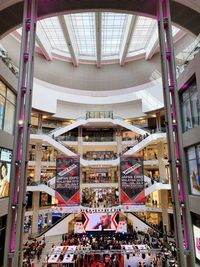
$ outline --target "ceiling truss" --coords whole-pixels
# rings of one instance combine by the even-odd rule
[[[69,19],[67,16],[58,16],[61,27],[62,28],[65,39],[66,42],[70,53],[73,65],[76,67],[79,65],[78,48],[77,48],[74,35],[72,31]]]
[[[95,19],[96,35],[96,55],[97,67],[100,68],[101,66],[102,50],[101,51],[102,43],[102,14],[100,12],[96,12],[95,15]]]
[[[132,37],[136,22],[136,16],[129,15],[125,32],[124,37],[122,43],[120,54],[120,59],[119,57],[120,63],[121,67],[122,66],[126,63],[125,62],[128,52],[129,48]]]

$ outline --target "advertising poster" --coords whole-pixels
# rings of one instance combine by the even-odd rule
[[[41,206],[47,206],[48,204],[48,194],[46,193],[41,192],[41,196],[40,194],[41,198]]]
[[[198,162],[200,159],[200,149],[198,145],[195,149],[195,146],[192,146],[194,147],[190,147],[187,151],[188,167],[188,168],[190,180],[191,188],[191,193],[195,195],[200,195],[200,180],[198,170]]]
[[[0,150],[0,198],[8,197],[9,191],[10,175],[11,171],[11,167],[12,151],[2,148]]]
[[[200,263],[200,228],[194,225],[193,226],[194,239],[195,247],[195,251],[196,257]]]
[[[144,186],[143,162],[143,158],[139,156],[135,155],[136,156],[121,156],[120,159],[120,173],[121,189],[121,193],[120,195],[122,204],[130,204],[139,205],[144,204],[145,199]]]
[[[79,205],[80,203],[80,158],[75,156],[76,157],[59,156],[61,157],[57,157],[56,164],[56,191],[57,193],[55,197],[59,200],[60,204],[71,205]]]

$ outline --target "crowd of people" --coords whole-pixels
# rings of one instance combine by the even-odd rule
[[[135,135],[134,139],[134,143],[130,146],[130,145],[124,148],[121,154],[123,154],[130,149],[134,147],[134,146],[142,141],[148,137],[150,135],[147,133],[143,135],[139,134],[141,135]]]
[[[105,152],[101,151],[101,153],[95,153],[97,154],[93,153],[94,154],[89,153],[85,153],[83,154],[83,158],[87,160],[114,160],[118,158],[118,154],[114,152],[110,151],[109,154],[106,150]]]
[[[159,238],[156,233],[150,234],[137,231],[135,228],[130,234],[117,234],[115,233],[107,235],[99,234],[63,234],[62,237],[61,246],[77,246],[77,250],[76,257],[78,257],[78,266],[83,267],[100,266],[102,265],[92,265],[96,262],[102,262],[105,264],[101,266],[114,267],[124,266],[119,263],[123,260],[122,257],[129,259],[130,253],[126,252],[125,245],[132,245],[134,249],[132,253],[135,258],[139,259],[136,264],[132,265],[125,265],[131,267],[160,267],[175,266],[176,251],[175,247],[174,242],[172,242],[165,244],[162,239]],[[137,250],[137,246],[143,244],[148,249],[144,252]],[[52,254],[55,247],[53,243],[52,246],[51,252]],[[175,264],[173,265],[169,265],[169,261]]]
[[[45,235],[40,242],[38,240],[34,238],[29,240],[24,244],[23,249],[23,258],[24,256],[23,263],[23,267],[30,267],[31,265],[31,263],[36,257],[38,262],[40,261],[42,252],[46,244],[45,241]]]
[[[119,204],[119,191],[111,188],[102,188],[98,189],[90,189],[90,191],[88,191],[85,189],[82,190],[82,205],[85,206],[92,208],[106,207],[115,206]]]
[[[83,181],[85,183],[99,183],[112,182],[116,182],[114,183],[118,182],[118,177],[113,177],[109,175],[105,175],[97,174],[95,175],[89,175],[89,176],[84,178]]]

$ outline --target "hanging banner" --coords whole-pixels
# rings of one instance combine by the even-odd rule
[[[56,196],[55,196],[59,201],[60,204],[71,205],[80,205],[80,158],[77,156],[72,157],[62,156],[58,156],[56,162]]]
[[[120,173],[121,189],[121,193],[120,195],[122,204],[130,204],[139,205],[144,204],[145,200],[144,184],[143,163],[143,157],[135,155],[136,156],[127,156],[125,155],[120,157]]]

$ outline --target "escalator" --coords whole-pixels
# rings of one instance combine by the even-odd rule
[[[70,215],[72,214],[68,213],[63,216],[53,224],[52,225],[48,227],[44,230],[41,232],[36,236],[37,238],[40,237],[44,235],[57,225],[59,224],[64,220]]]
[[[137,213],[133,212],[131,212],[131,214],[143,223],[147,225],[151,230],[152,228],[152,230],[160,235],[161,235],[164,233],[156,227],[152,225],[140,217]]]

